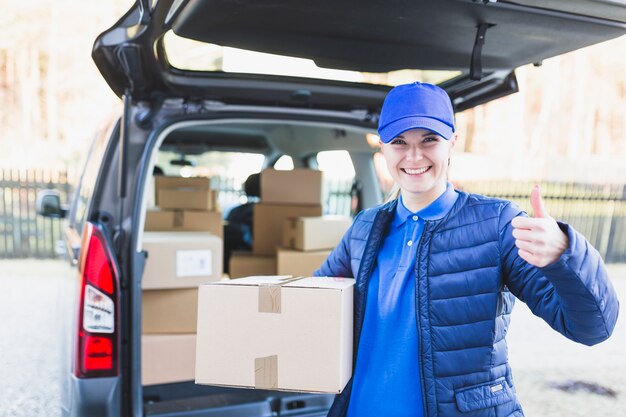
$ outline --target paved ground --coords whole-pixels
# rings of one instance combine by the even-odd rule
[[[622,315],[612,338],[601,344],[591,348],[572,343],[554,332],[541,320],[533,316],[523,304],[519,303],[514,312],[509,336],[510,358],[518,393],[528,417],[594,417],[599,416],[626,417],[626,311],[626,265],[610,266],[614,283],[622,301]],[[57,380],[60,359],[58,350],[59,324],[57,298],[62,296],[59,284],[63,271],[63,263],[51,261],[0,261],[0,417],[59,417],[59,388]],[[563,392],[550,386],[570,381],[581,381],[616,390],[617,396],[613,398],[585,391]]]
[[[540,319],[534,316],[524,304],[519,302],[514,310],[508,337],[510,360],[519,396],[528,417],[597,417],[601,416],[622,417],[626,415],[626,265],[611,265],[610,269],[611,277],[621,302],[620,317],[612,337],[603,343],[590,347],[571,342],[554,331]],[[617,391],[617,396],[613,398],[583,391],[563,392],[550,387],[551,384],[561,384],[569,381],[584,381]]]
[[[58,381],[60,357],[59,352],[59,320],[57,308],[57,297],[61,296],[58,290],[63,263],[51,261],[0,261],[0,375],[0,417],[56,417],[60,415],[59,406],[60,393]]]

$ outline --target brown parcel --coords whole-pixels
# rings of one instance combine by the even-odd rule
[[[160,176],[158,175],[154,177],[155,179],[155,187],[158,191],[160,189],[183,188],[189,188],[206,190],[210,190],[210,178],[206,177],[189,177],[167,176]]]
[[[296,169],[288,171],[269,169],[261,172],[260,181],[261,199],[264,203],[283,204],[302,204],[317,205],[322,204],[322,172],[317,170],[305,169]]]
[[[201,210],[205,210],[209,211],[213,210],[217,210],[216,201],[217,190],[208,190],[176,188],[164,189],[157,190],[157,205],[163,209],[178,209]]]
[[[328,249],[333,249],[341,240],[341,239],[350,226],[352,219],[346,216],[342,216],[328,215],[330,216],[306,217],[293,218],[285,220],[283,227],[283,235],[282,246],[305,251]]]
[[[330,250],[326,250],[305,252],[284,248],[279,248],[277,254],[277,274],[280,275],[307,276],[311,276],[316,269],[320,268],[330,253]]]
[[[143,236],[143,249],[149,252],[142,281],[142,289],[193,288],[203,283],[221,279],[223,272],[223,246],[222,239],[217,236],[207,232],[145,232]]]
[[[147,385],[188,381],[194,380],[195,362],[196,334],[181,334],[179,335],[142,335],[141,348],[142,361],[141,366],[141,373],[142,385]]]
[[[207,205],[211,206],[210,192],[210,178],[204,177],[188,177],[190,178],[171,176],[155,176],[155,201],[158,206],[164,208],[171,208],[178,209],[187,208],[205,210],[211,210],[211,207],[188,207],[189,204],[194,205]],[[180,199],[189,196],[197,200],[192,203],[188,203]],[[188,194],[181,194],[175,191],[181,191],[186,192],[201,191],[202,193],[194,195]],[[202,196],[209,196],[209,201],[205,203]],[[162,201],[163,196],[165,196],[165,200]],[[167,190],[167,193],[160,193]],[[168,192],[173,190],[174,193]]]
[[[197,288],[187,288],[183,289],[147,290],[142,290],[142,333],[149,334],[195,333],[197,325]]]
[[[276,247],[280,245],[282,241],[282,229],[284,220],[288,218],[304,216],[320,216],[322,213],[322,205],[297,205],[259,203],[254,205],[253,212],[253,251],[255,255],[274,255],[276,252]]]
[[[223,233],[222,216],[220,212],[214,211],[178,210],[149,210],[146,212],[145,231],[207,231],[223,238]]]
[[[254,255],[249,252],[237,251],[232,253],[229,264],[229,274],[230,278],[239,278],[254,275],[276,275],[276,260],[275,256]]]
[[[353,279],[321,277],[305,278],[297,280],[266,276],[244,278],[201,285],[199,289],[198,321],[196,359],[196,383],[203,384],[297,391],[340,393],[352,375],[353,319]]]

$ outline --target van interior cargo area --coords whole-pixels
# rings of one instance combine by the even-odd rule
[[[144,410],[146,416],[162,415],[175,416],[179,413],[187,415],[230,417],[271,417],[296,416],[304,414],[311,417],[318,411],[320,417],[326,415],[328,409],[332,403],[333,395],[327,394],[306,394],[261,390],[239,389],[235,388],[197,385],[192,382],[143,386]]]
[[[292,157],[295,168],[317,168],[315,157],[321,151],[338,150],[347,151],[353,162],[357,177],[376,178],[371,156],[377,151],[376,142],[367,134],[376,134],[373,130],[362,126],[348,115],[345,123],[324,123],[308,120],[229,119],[218,121],[187,120],[178,123],[167,134],[155,139],[156,143],[151,160],[158,162],[157,154],[168,165],[161,166],[170,176],[184,168],[200,168],[207,163],[203,155],[238,152],[264,155],[263,169],[272,167],[281,156],[287,155]],[[297,416],[325,416],[333,400],[334,394],[308,393],[200,385],[194,383],[192,374],[188,369],[185,373],[189,379],[183,382],[179,379],[162,383],[144,383],[142,390],[144,415],[157,416],[174,416],[179,415],[256,417]],[[144,193],[155,195],[154,179],[149,177]],[[146,373],[150,363],[155,364],[154,358],[145,359],[140,368]],[[380,199],[377,183],[367,189],[375,190],[376,198]],[[164,292],[169,290],[142,289],[143,291]],[[147,239],[148,233],[156,233],[146,231],[140,240]],[[144,292],[142,303],[150,301]],[[149,252],[147,262],[155,261]],[[184,316],[182,307],[176,316]],[[168,157],[174,155],[174,164]]]

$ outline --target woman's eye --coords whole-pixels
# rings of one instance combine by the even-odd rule
[[[435,142],[439,141],[439,138],[436,136],[429,136],[425,138],[424,138],[423,142]]]
[[[391,144],[396,145],[401,145],[407,143],[404,140],[400,139],[395,139],[391,141]]]

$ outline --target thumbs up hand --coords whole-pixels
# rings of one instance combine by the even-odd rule
[[[534,217],[517,217],[512,220],[511,224],[514,228],[513,233],[520,257],[532,265],[539,267],[544,267],[557,261],[569,245],[569,241],[568,237],[559,227],[556,221],[549,215],[544,207],[539,186],[536,184],[531,193],[531,205],[534,213]]]

